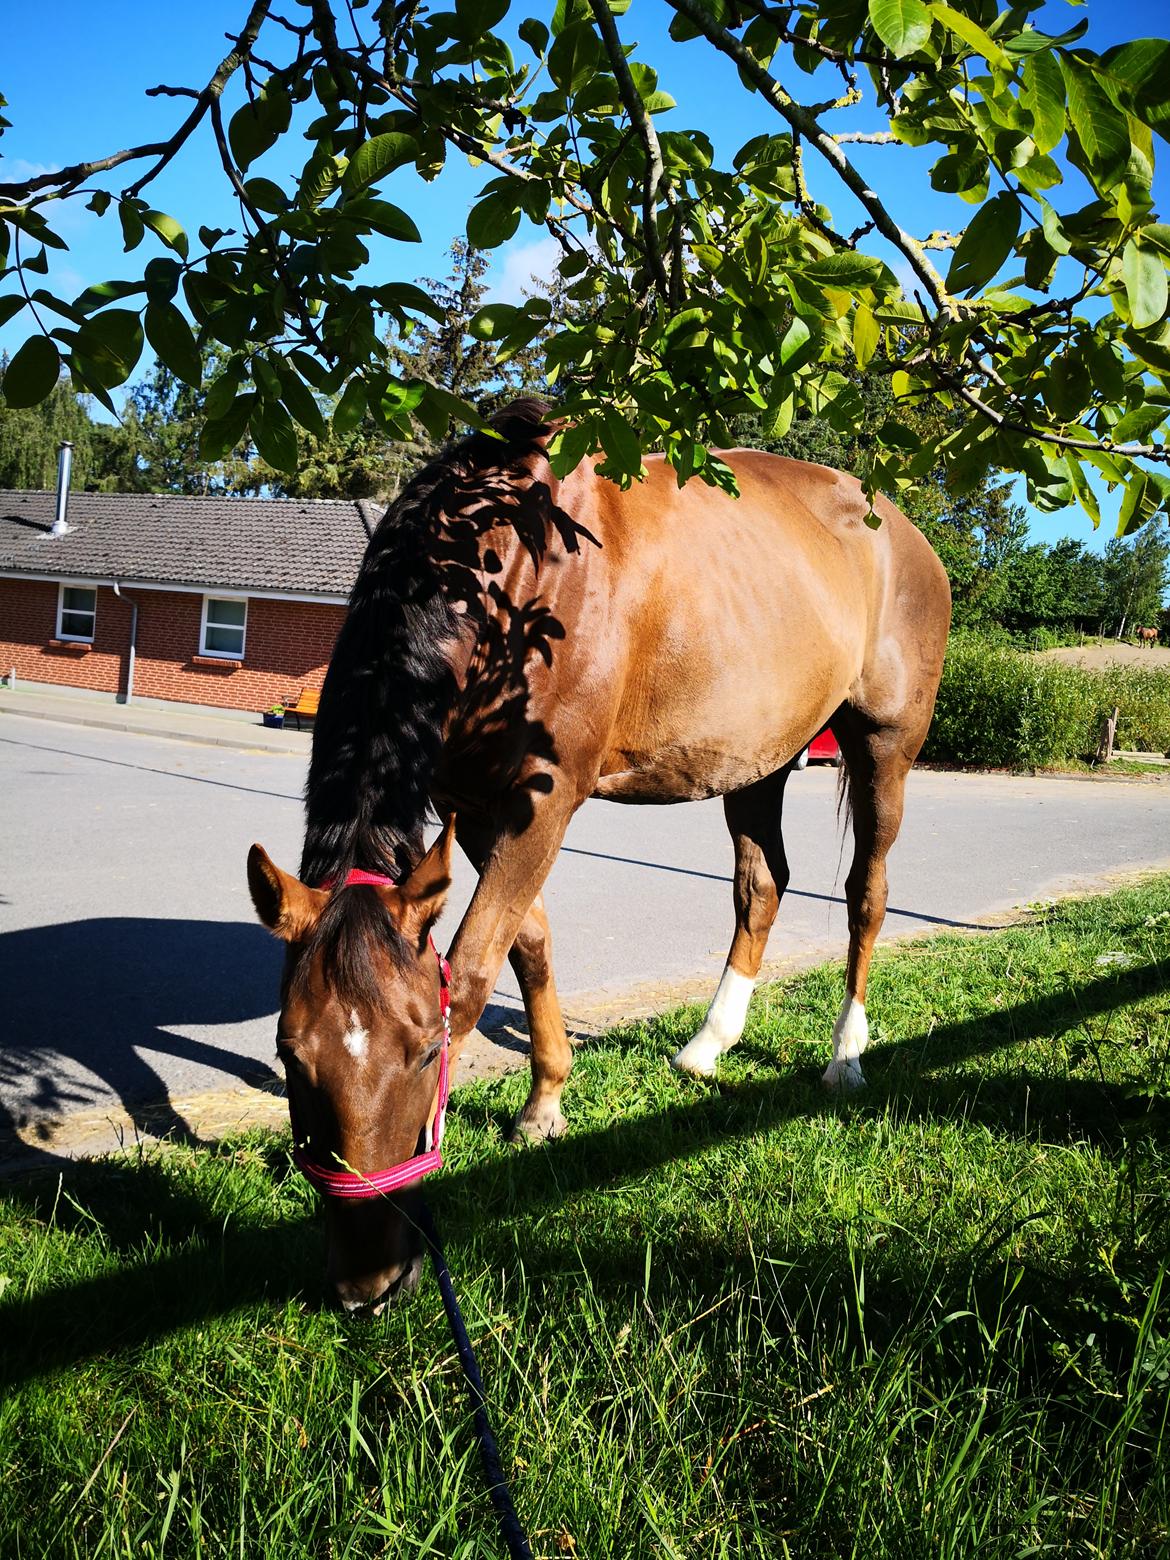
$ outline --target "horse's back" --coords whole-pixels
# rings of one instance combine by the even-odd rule
[[[945,575],[927,542],[894,505],[878,498],[879,527],[867,525],[870,507],[857,480],[838,471],[751,450],[726,453],[741,489],[738,500],[694,480],[681,488],[662,458],[648,458],[646,481],[622,495],[612,488],[597,498],[601,542],[612,559],[610,645],[621,650],[614,665],[615,711],[598,793],[628,800],[680,799],[735,790],[786,763],[852,693],[869,685],[879,704],[910,682],[936,679],[950,611]]]

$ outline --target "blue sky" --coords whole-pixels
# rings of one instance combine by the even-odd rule
[[[58,0],[53,4],[8,6],[5,21],[5,61],[0,80],[12,126],[0,140],[0,180],[107,154],[126,146],[167,138],[184,112],[183,100],[145,97],[145,88],[160,84],[202,86],[228,48],[224,31],[238,28],[247,11],[246,0],[203,0],[196,4],[149,7],[123,0],[108,0],[99,13],[79,0]],[[718,161],[728,159],[749,137],[779,124],[772,110],[743,89],[733,68],[701,40],[680,47],[666,38],[671,13],[661,0],[635,0],[618,24],[625,42],[637,42],[640,56],[660,70],[660,84],[680,105],[659,121],[664,126],[703,129],[715,144]],[[394,173],[385,194],[412,212],[423,236],[418,246],[382,241],[372,254],[372,269],[384,277],[415,281],[445,272],[445,253],[486,176],[453,155],[442,177],[428,186],[409,169]],[[860,148],[856,159],[908,230],[924,235],[935,227],[958,227],[969,209],[931,191],[926,171],[935,155],[884,147]],[[147,192],[151,201],[193,230],[200,223],[231,228],[239,220],[205,127]],[[58,228],[70,247],[53,261],[49,284],[66,296],[98,281],[131,275],[140,254],[125,258],[115,212],[99,220],[75,200],[58,209]],[[1099,50],[1125,38],[1165,34],[1168,0],[1095,0],[1086,7],[1051,0],[1037,20],[1047,31],[1060,32],[1084,14],[1091,23],[1086,42]],[[540,230],[523,226],[509,246],[498,252],[491,279],[496,296],[515,300],[533,273],[544,274],[554,262],[554,243]],[[1112,532],[1107,519],[1097,534],[1079,510],[1032,518],[1035,536],[1049,540],[1069,533],[1100,547]],[[837,225],[847,229],[859,219],[851,199],[828,170],[822,173],[807,159],[814,192],[832,208]],[[0,345],[11,352],[29,330],[23,313],[0,333]],[[822,74],[810,79],[789,68],[793,91],[821,94]],[[283,172],[280,147],[257,168],[279,179]],[[860,109],[838,128],[863,128],[880,123]],[[535,0],[515,13],[548,17],[553,5]],[[1170,208],[1170,180],[1159,170],[1159,208]],[[229,114],[241,90],[236,82],[225,103]],[[1080,202],[1070,190],[1060,204]]]

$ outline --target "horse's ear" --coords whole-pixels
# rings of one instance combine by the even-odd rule
[[[421,953],[431,928],[440,914],[451,883],[451,861],[455,835],[455,818],[452,813],[447,819],[439,836],[407,879],[398,886],[397,892],[401,908],[399,918],[402,934],[415,941]]]
[[[260,921],[279,938],[287,942],[302,941],[312,931],[328,899],[326,891],[311,888],[276,866],[259,844],[253,844],[248,854],[247,869],[248,883],[253,903]]]

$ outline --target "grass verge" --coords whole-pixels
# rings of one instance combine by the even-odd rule
[[[571,1136],[521,1153],[504,1148],[499,1130],[525,1092],[521,1076],[463,1089],[452,1100],[449,1162],[430,1194],[480,1357],[502,1450],[538,1556],[1161,1556],[1170,1544],[1168,1245],[1170,878],[1105,897],[1035,909],[1026,924],[972,938],[940,937],[879,955],[870,990],[869,1091],[854,1104],[826,1099],[818,1085],[841,976],[832,966],[762,991],[718,1087],[670,1074],[666,1059],[697,1021],[694,1009],[619,1030],[581,1051],[566,1097]],[[359,1324],[318,1309],[320,1238],[310,1192],[288,1165],[287,1138],[257,1133],[212,1148],[152,1150],[75,1167],[59,1179],[3,1186],[0,1219],[4,1396],[0,1409],[0,1535],[4,1556],[494,1556],[499,1550],[473,1447],[462,1384],[430,1276],[411,1305]]]

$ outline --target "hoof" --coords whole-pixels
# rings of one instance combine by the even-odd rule
[[[557,1105],[531,1110],[527,1105],[515,1119],[509,1141],[514,1145],[521,1146],[557,1138],[567,1130],[568,1122]]]
[[[827,1091],[843,1094],[852,1094],[865,1087],[866,1082],[859,1062],[855,1060],[830,1063],[821,1080]]]
[[[671,1064],[674,1069],[697,1077],[714,1078],[717,1073],[717,1064],[722,1048],[718,1041],[701,1031],[672,1058]]]

